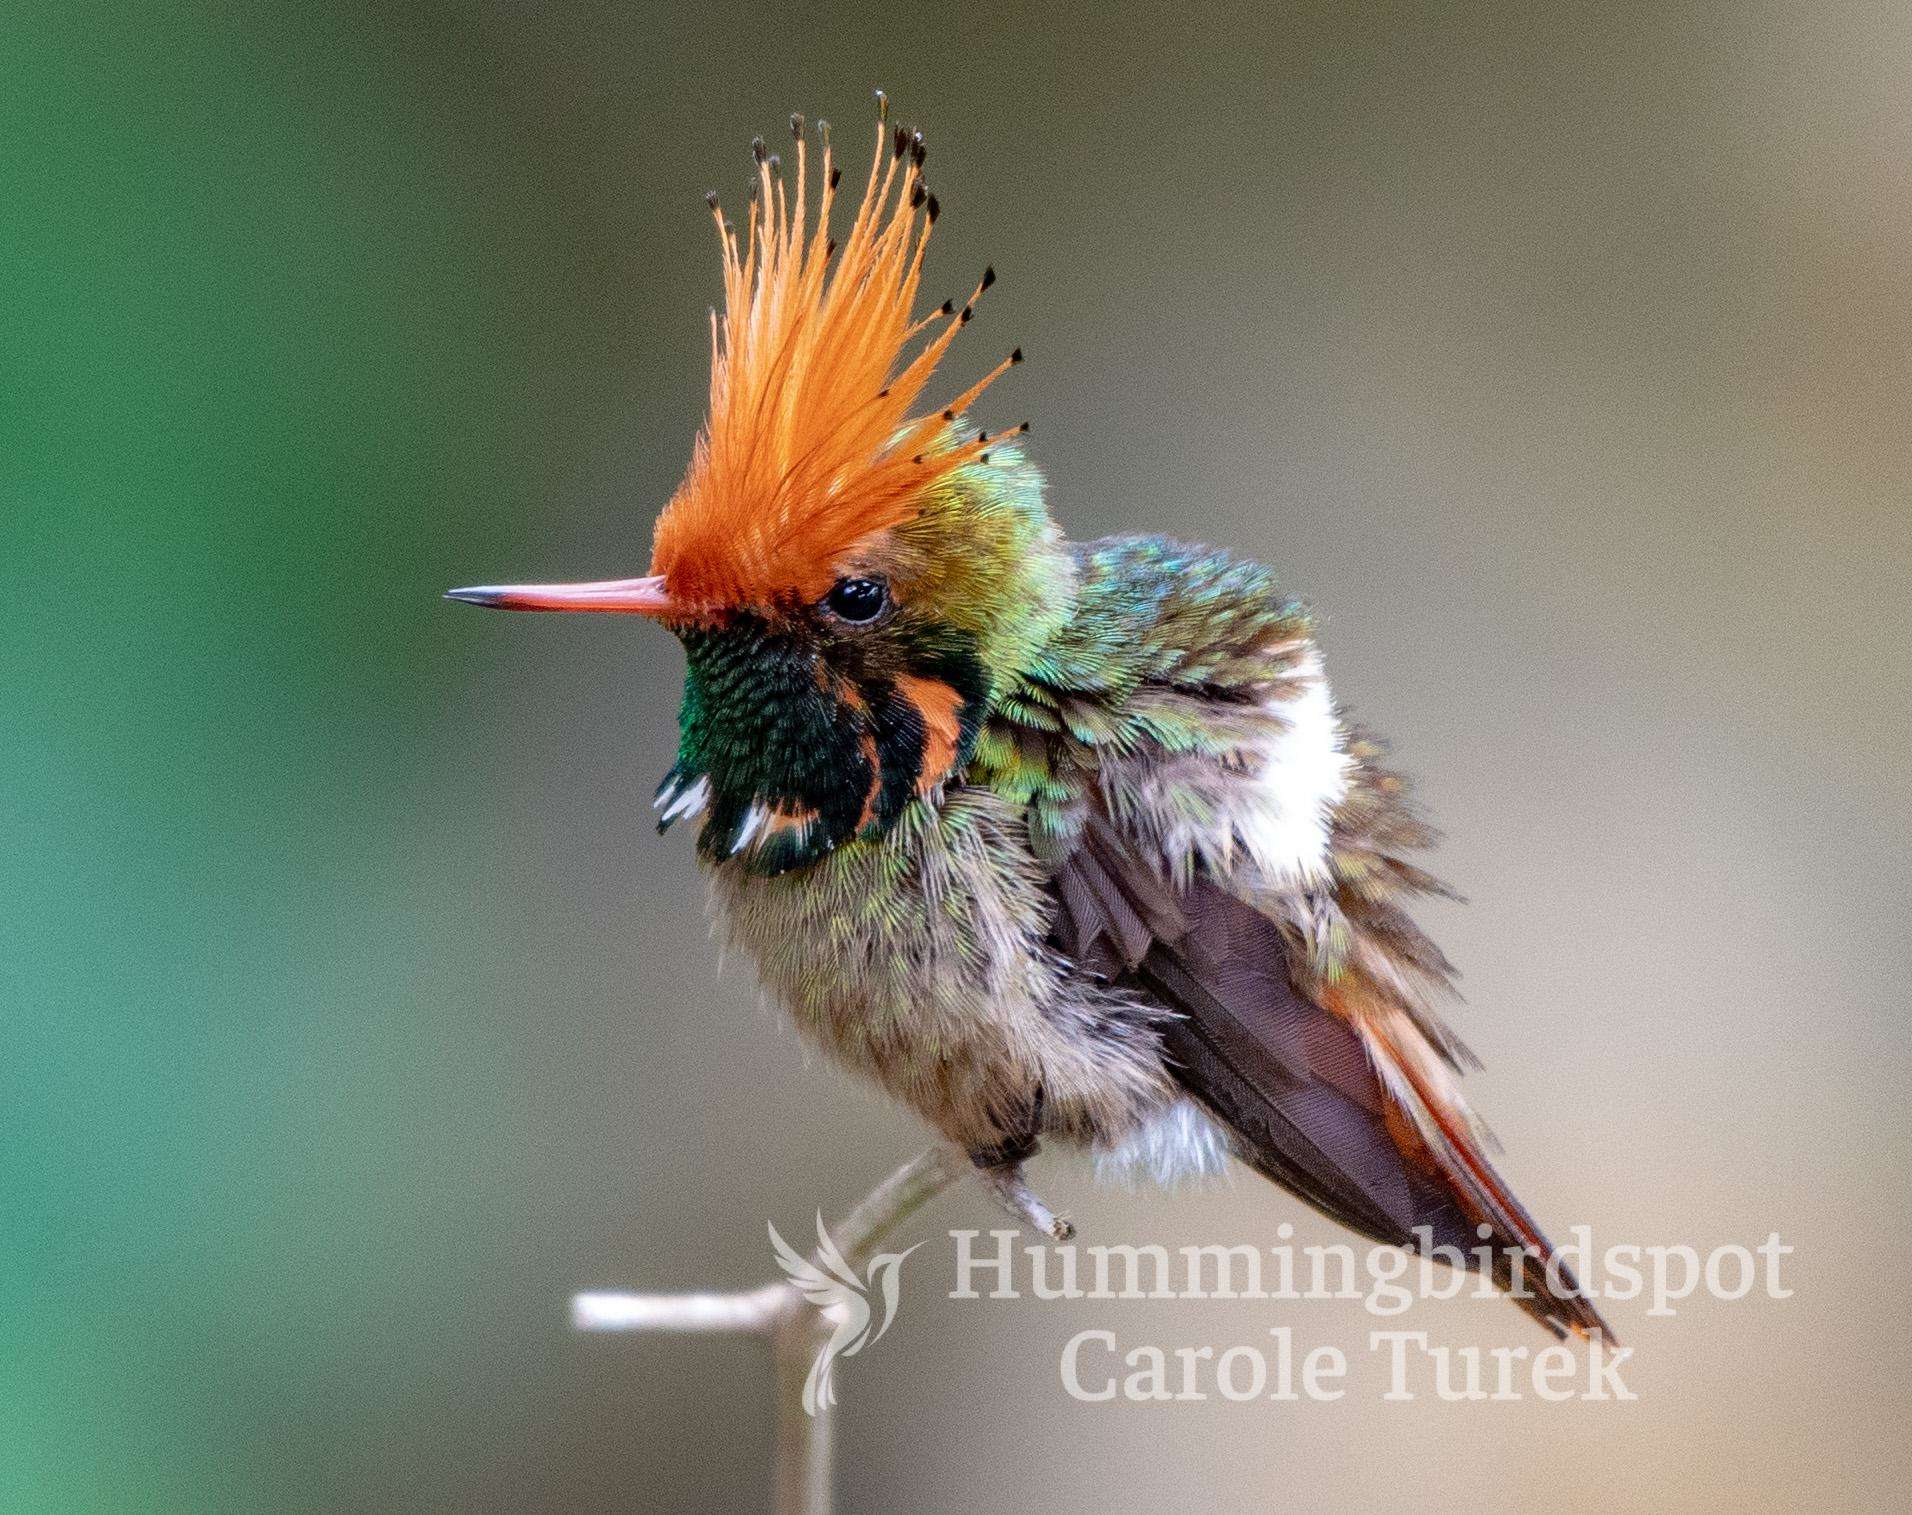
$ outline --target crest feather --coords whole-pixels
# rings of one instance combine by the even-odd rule
[[[826,123],[818,123],[823,150],[814,225],[809,224],[809,155],[801,116],[791,118],[796,144],[795,187],[787,191],[779,161],[756,142],[757,173],[742,239],[710,196],[723,250],[724,312],[712,312],[712,366],[708,416],[686,477],[657,521],[651,572],[664,575],[671,597],[701,609],[769,602],[782,595],[820,597],[836,576],[838,561],[860,540],[910,519],[955,469],[987,457],[988,435],[958,440],[955,418],[1021,355],[1019,349],[957,399],[921,415],[911,414],[937,365],[995,275],[987,271],[968,302],[913,319],[924,259],[939,206],[923,180],[922,134],[888,126],[884,104],[868,179],[848,234],[838,247],[828,226],[839,178]]]

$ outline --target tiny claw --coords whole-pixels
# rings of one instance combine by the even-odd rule
[[[984,1184],[1002,1208],[1038,1233],[1058,1242],[1070,1240],[1075,1234],[1075,1227],[1067,1218],[1056,1215],[1031,1189],[1024,1178],[1022,1162],[1018,1161],[1004,1165],[979,1166],[977,1170]]]

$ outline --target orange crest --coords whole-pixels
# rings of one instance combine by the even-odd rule
[[[686,478],[657,521],[651,572],[664,576],[672,600],[703,608],[768,602],[782,594],[820,598],[857,542],[913,518],[938,482],[984,454],[988,436],[958,442],[952,422],[1020,355],[1020,349],[949,405],[922,415],[910,414],[936,366],[994,274],[986,272],[970,303],[911,319],[938,203],[924,185],[922,136],[878,119],[875,156],[858,210],[841,247],[829,235],[829,218],[840,171],[833,163],[827,125],[821,125],[822,163],[815,226],[807,229],[808,165],[802,117],[791,118],[797,153],[794,190],[787,195],[778,160],[754,144],[759,166],[743,245],[710,196],[723,247],[725,308],[721,321],[713,310],[709,413]],[[912,357],[907,349],[924,332],[932,333]]]

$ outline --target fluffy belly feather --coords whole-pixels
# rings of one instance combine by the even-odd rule
[[[986,789],[961,789],[936,806],[919,801],[888,838],[850,845],[804,873],[766,878],[726,864],[713,872],[733,940],[756,958],[763,980],[808,1035],[844,1064],[873,1078],[948,1138],[976,1150],[1047,1133],[1080,1140],[1119,1136],[1172,1097],[1149,1011],[1078,972],[1047,944],[1052,908],[1017,809]]]

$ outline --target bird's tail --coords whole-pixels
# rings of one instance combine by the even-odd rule
[[[1407,1012],[1390,1001],[1330,993],[1323,998],[1357,1029],[1391,1101],[1389,1133],[1409,1164],[1438,1180],[1469,1225],[1489,1230],[1474,1246],[1494,1248],[1489,1273],[1520,1307],[1556,1334],[1596,1335],[1611,1342],[1611,1329],[1583,1291],[1575,1275],[1487,1158],[1485,1136],[1460,1093],[1454,1074]]]

